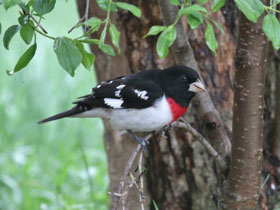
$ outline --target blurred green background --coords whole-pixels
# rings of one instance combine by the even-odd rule
[[[17,60],[28,47],[24,44],[18,33],[11,42],[9,51],[3,48],[2,43],[0,49],[0,209],[4,210],[73,209],[96,209],[100,210],[108,208],[108,184],[107,165],[103,142],[103,127],[100,119],[65,119],[38,126],[37,121],[71,107],[71,103],[79,96],[87,94],[96,83],[93,71],[87,71],[81,65],[76,71],[76,75],[73,79],[61,68],[52,49],[53,41],[39,35],[37,37],[38,48],[35,56],[27,68],[11,76],[7,75],[6,70],[11,70],[15,65]],[[76,7],[75,1],[57,1],[56,8],[41,22],[49,34],[55,36],[68,36],[67,32],[79,19]],[[2,25],[1,42],[5,30],[12,25],[17,24],[19,7],[14,7],[6,11],[0,5],[0,21]],[[70,36],[74,37],[80,35],[82,31],[76,30]]]

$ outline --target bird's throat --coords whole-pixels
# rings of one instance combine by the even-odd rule
[[[187,111],[187,107],[183,107],[177,103],[176,102],[175,100],[169,97],[168,96],[167,100],[170,107],[170,109],[172,113],[172,122],[176,121],[179,118]]]

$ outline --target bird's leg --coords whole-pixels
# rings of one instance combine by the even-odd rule
[[[141,138],[136,135],[133,131],[129,130],[126,131],[130,134],[131,134],[132,137],[141,145],[145,152],[146,150],[146,145],[149,144],[148,140],[144,139],[146,138]]]

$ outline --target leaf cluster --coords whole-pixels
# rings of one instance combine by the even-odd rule
[[[40,34],[54,41],[53,49],[62,68],[68,72],[71,76],[75,76],[75,71],[81,63],[85,68],[89,70],[94,66],[95,56],[85,50],[84,44],[95,44],[105,53],[114,56],[115,52],[113,48],[110,44],[106,44],[105,42],[108,30],[112,43],[116,48],[118,53],[120,53],[119,41],[120,37],[120,33],[115,25],[110,20],[110,13],[119,11],[117,9],[123,9],[128,11],[137,17],[141,17],[141,12],[139,8],[130,4],[122,2],[114,2],[111,0],[97,0],[99,7],[107,13],[106,19],[102,20],[96,17],[93,17],[87,20],[80,21],[73,29],[81,27],[87,30],[80,36],[75,38],[65,37],[55,37],[48,35],[47,31],[41,26],[41,20],[44,19],[44,15],[49,14],[54,8],[57,0],[30,0],[24,3],[20,0],[3,0],[2,4],[6,10],[14,6],[19,6],[21,11],[18,19],[18,23],[9,27],[4,33],[3,42],[4,47],[9,50],[11,41],[15,35],[19,32],[22,39],[28,46],[33,40],[33,44],[24,52],[17,62],[13,70],[7,71],[9,75],[11,75],[21,70],[28,65],[34,56],[37,48],[36,35]],[[99,39],[92,39],[91,36],[93,33],[98,32],[102,25],[104,26]],[[0,34],[2,28],[0,22]]]
[[[206,43],[210,50],[216,54],[216,50],[218,46],[218,42],[217,42],[213,25],[214,25],[220,30],[224,33],[222,26],[213,19],[211,18],[211,14],[221,9],[225,4],[225,0],[213,0],[212,2],[210,11],[208,11],[206,7],[202,6],[209,1],[207,0],[198,0],[194,1],[190,0],[183,1],[175,0],[169,0],[171,4],[175,6],[180,7],[175,22],[168,26],[160,26],[158,25],[152,26],[148,32],[144,37],[160,34],[157,43],[157,52],[160,58],[163,58],[167,56],[170,47],[174,42],[176,38],[176,25],[183,15],[187,17],[187,21],[192,31],[205,22],[206,24],[205,39]]]
[[[141,18],[141,12],[139,8],[131,4],[109,0],[96,0],[99,7],[107,13],[105,20],[95,17],[85,20],[84,16],[72,29],[83,27],[84,33],[80,36],[75,38],[65,37],[55,37],[48,35],[46,31],[41,25],[41,20],[44,19],[44,15],[49,13],[55,8],[56,0],[30,0],[24,3],[20,0],[2,0],[2,4],[6,9],[18,5],[21,10],[18,23],[11,26],[4,32],[3,44],[8,51],[13,37],[19,32],[22,39],[27,45],[33,43],[23,54],[19,59],[14,68],[7,72],[11,75],[27,66],[36,53],[37,46],[36,41],[36,35],[40,34],[54,41],[53,48],[59,63],[71,76],[74,76],[76,68],[81,64],[89,70],[93,67],[95,60],[95,56],[85,50],[84,44],[94,44],[108,55],[115,56],[115,48],[119,54],[121,50],[119,45],[120,33],[115,24],[111,22],[110,17],[111,13],[114,13],[121,9],[127,10],[137,17]],[[156,25],[152,26],[144,37],[159,35],[156,47],[157,52],[160,58],[166,57],[177,36],[176,25],[183,16],[187,17],[187,22],[192,30],[196,29],[199,26],[205,24],[205,42],[209,49],[216,54],[218,44],[215,33],[215,27],[223,33],[224,33],[223,27],[211,17],[211,14],[220,10],[225,5],[225,0],[212,0],[210,9],[206,8],[205,4],[210,0],[169,0],[172,5],[179,8],[176,19],[172,24],[167,26],[161,25]],[[276,16],[280,12],[276,7],[280,2],[279,0],[271,0],[271,6],[266,6],[259,0],[234,0],[237,6],[246,17],[251,21],[256,23],[261,15],[266,12],[262,25],[264,33],[272,43],[277,51],[280,47],[280,24]],[[97,39],[91,39],[92,34],[100,31],[101,36]],[[109,34],[112,45],[105,42],[108,33]],[[0,22],[0,34],[2,29]]]
[[[280,12],[276,7],[280,2],[279,0],[272,0],[270,6],[266,6],[259,0],[235,0],[235,2],[237,6],[242,12],[246,17],[249,20],[255,23],[257,22],[261,15],[263,15],[265,11],[267,13],[266,14],[262,22],[262,27],[264,32],[267,37],[272,43],[274,48],[277,50],[280,48],[280,25],[279,21],[276,16],[276,14]]]

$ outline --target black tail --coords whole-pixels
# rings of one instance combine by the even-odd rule
[[[38,124],[42,124],[47,122],[59,119],[66,117],[72,116],[80,113],[84,111],[82,110],[77,107],[73,107],[73,108],[64,112],[62,112],[58,114],[52,116],[42,120],[38,122]]]

